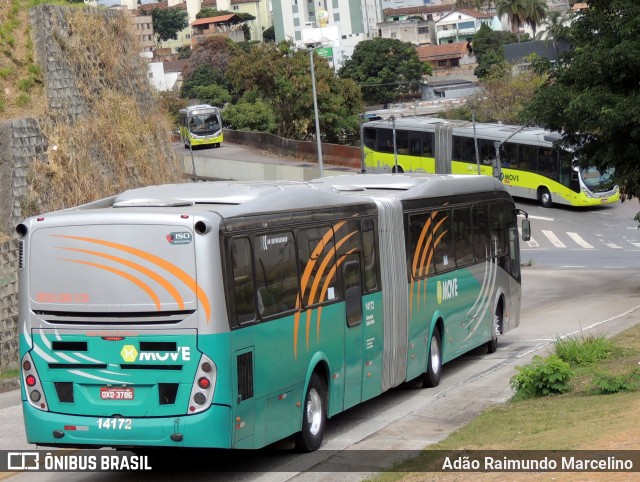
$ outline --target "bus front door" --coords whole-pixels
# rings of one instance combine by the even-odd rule
[[[364,354],[364,334],[362,320],[363,316],[361,275],[359,254],[349,256],[343,266],[343,275],[345,295],[346,326],[345,351],[344,410],[361,402],[362,398],[362,385]]]

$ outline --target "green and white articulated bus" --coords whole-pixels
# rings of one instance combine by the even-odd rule
[[[320,448],[328,418],[414,378],[428,386],[438,385],[442,364],[482,344],[494,352],[498,335],[519,325],[520,267],[515,205],[500,182],[488,177],[425,175],[356,175],[302,182],[218,182],[156,186],[138,189],[82,206],[29,218],[17,227],[21,252],[19,269],[21,394],[28,442],[44,446],[140,448],[173,447],[259,448],[292,435],[302,452]]]

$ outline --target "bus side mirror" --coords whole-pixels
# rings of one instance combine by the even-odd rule
[[[530,221],[527,219],[523,219],[522,222],[522,237],[523,241],[529,241],[531,237],[531,230]]]

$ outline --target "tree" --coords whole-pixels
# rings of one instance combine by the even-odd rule
[[[209,104],[215,106],[223,106],[231,100],[231,97],[228,91],[225,87],[215,84],[209,84],[211,85],[198,86],[194,86],[193,90],[194,96],[201,103]]]
[[[201,65],[207,65],[219,71],[224,76],[233,58],[239,55],[242,50],[237,44],[228,38],[220,36],[210,36],[200,43],[194,48],[189,60],[189,64],[186,70],[187,75],[193,69]]]
[[[266,42],[275,42],[275,30],[273,26],[272,26],[268,28],[263,32],[263,41]]]
[[[183,98],[197,98],[198,96],[196,88],[204,86],[224,84],[225,82],[222,73],[209,65],[205,64],[201,64],[192,71],[191,70],[189,75],[185,77],[184,81],[181,87],[181,94]]]
[[[483,24],[474,37],[473,42],[473,50],[476,56],[478,64],[474,72],[478,78],[482,78],[488,74],[491,70],[493,65],[505,62],[503,45],[510,43],[514,43],[518,41],[516,35],[510,32],[495,31]]]
[[[560,55],[558,65],[551,71],[549,79],[538,91],[524,112],[523,119],[562,133],[561,145],[572,148],[581,165],[594,165],[602,169],[613,167],[623,198],[640,196],[640,170],[637,163],[640,158],[640,91],[637,86],[640,75],[640,38],[637,33],[640,16],[640,3],[635,0],[590,0],[589,8],[580,13],[569,28],[573,46],[571,50]]]
[[[223,121],[226,127],[237,130],[244,130],[273,133],[277,131],[277,120],[276,115],[269,103],[256,96],[255,92],[248,92],[236,105],[228,105],[223,112]]]
[[[315,127],[309,55],[308,50],[293,50],[292,45],[286,42],[257,44],[247,53],[234,58],[227,73],[227,79],[233,87],[233,93],[240,98],[247,92],[252,92],[271,106],[276,115],[277,123],[277,134],[283,137],[300,140],[309,140],[315,137]],[[358,115],[362,110],[362,98],[357,85],[353,81],[337,78],[326,61],[320,58],[314,52],[315,75],[320,127],[323,142],[354,142],[359,139],[358,122]]]
[[[499,17],[506,15],[508,17],[511,28],[511,32],[517,35],[520,29],[521,24],[523,23],[528,11],[527,5],[529,0],[496,0],[495,4],[496,8],[496,12]]]
[[[548,10],[547,4],[545,0],[528,0],[527,5],[527,11],[524,17],[524,21],[531,27],[534,38],[536,33],[537,27],[546,17]]]
[[[177,33],[189,26],[188,19],[188,11],[175,8],[156,8],[151,11],[153,28],[157,46],[164,41],[177,39]]]
[[[352,79],[361,86],[364,99],[370,102],[385,103],[392,102],[399,94],[417,91],[423,75],[428,75],[432,72],[429,64],[420,61],[415,48],[412,44],[394,39],[378,37],[372,40],[362,41],[356,45],[352,57],[345,62],[339,73],[340,78]]]

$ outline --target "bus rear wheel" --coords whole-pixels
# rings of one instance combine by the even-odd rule
[[[541,205],[545,208],[550,208],[552,205],[552,199],[551,195],[549,191],[546,187],[540,187],[538,193],[538,198]]]
[[[502,304],[499,304],[497,308],[493,319],[491,339],[487,343],[487,353],[491,354],[497,351],[498,337],[502,329],[503,317],[503,309]]]
[[[303,452],[311,452],[316,450],[321,446],[326,426],[327,414],[327,408],[326,404],[327,396],[327,387],[324,381],[316,371],[311,376],[307,390],[303,407],[302,427],[301,431],[296,434],[295,441],[296,450]]]
[[[439,384],[442,370],[442,346],[439,328],[435,327],[431,339],[427,363],[427,370],[423,375],[423,386],[428,387],[434,387]]]
[[[404,171],[402,167],[398,165],[396,168],[395,164],[392,168],[392,173],[404,173]]]

